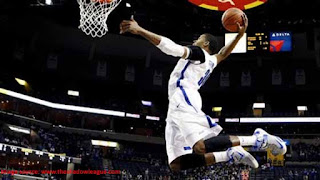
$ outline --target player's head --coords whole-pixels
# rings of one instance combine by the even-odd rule
[[[208,51],[208,53],[212,55],[216,50],[217,48],[217,42],[216,38],[212,35],[208,33],[204,33],[206,34],[202,34],[198,39],[194,41],[193,45],[198,46]]]

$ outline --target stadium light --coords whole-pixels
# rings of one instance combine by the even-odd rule
[[[222,111],[222,107],[213,107],[212,110],[214,112],[221,112]]]
[[[143,105],[148,106],[152,106],[152,102],[151,101],[147,101],[143,100],[141,101]]]
[[[126,7],[130,8],[131,6],[131,4],[130,3],[126,3]]]
[[[272,118],[262,117],[257,118],[243,117],[245,118],[240,118],[240,123],[302,123],[320,123],[320,117],[302,117],[304,118],[296,117],[276,117]]]
[[[265,103],[254,103],[253,105],[253,109],[264,109],[265,107]]]
[[[307,109],[308,111],[307,106],[297,106],[297,110],[300,111],[307,111]]]
[[[227,118],[226,117],[225,122],[239,122],[239,118]]]
[[[140,118],[140,116],[141,115],[137,114],[126,113],[126,117],[136,118]]]
[[[151,120],[159,121],[161,119],[159,117],[153,116],[148,116],[147,114],[146,119]]]
[[[52,0],[45,0],[45,4],[48,5],[52,5]]]
[[[25,86],[27,84],[26,81],[18,78],[15,78],[15,79],[18,83],[20,85]]]
[[[26,134],[30,134],[30,129],[20,127],[11,125],[8,125],[9,129],[13,131],[22,133]]]
[[[113,147],[115,148],[119,146],[120,145],[116,142],[109,141],[95,140],[91,140],[92,145],[102,146],[107,147]]]
[[[0,93],[13,97],[31,102],[49,107],[57,109],[68,110],[82,112],[99,114],[116,116],[123,117],[125,117],[125,112],[109,110],[98,109],[96,108],[83,107],[79,106],[69,105],[54,103],[36,98],[18,93],[8,90],[1,88],[0,89]]]
[[[73,96],[79,96],[79,91],[68,90],[68,95]]]

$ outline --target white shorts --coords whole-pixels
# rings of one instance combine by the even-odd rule
[[[166,123],[165,133],[166,147],[168,158],[169,164],[178,157],[183,155],[192,153],[192,148],[196,142],[202,139],[207,139],[218,135],[221,131],[222,127],[216,123],[211,118],[201,111],[201,108],[197,108],[197,106],[193,106],[192,103],[197,100],[200,101],[196,98],[201,98],[200,95],[196,94],[192,91],[185,89],[177,89],[170,99]]]

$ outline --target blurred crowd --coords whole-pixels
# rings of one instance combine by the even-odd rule
[[[292,160],[299,161],[310,161],[308,162],[316,161],[320,161],[320,145],[302,143],[292,144],[293,153],[292,151]]]
[[[171,180],[175,179],[196,180],[230,180],[249,179],[250,169],[249,167],[236,165],[224,164],[221,163],[210,166],[197,168],[195,169],[185,170],[178,173],[173,173],[169,171],[152,172],[150,169],[151,166],[140,173],[131,173],[136,166],[133,166],[122,171],[120,178],[122,180],[132,179],[155,180]]]
[[[30,134],[19,133],[9,130],[7,124],[2,124],[2,128],[0,130],[0,143],[4,143],[21,147],[30,148],[46,152],[61,154],[66,154],[67,156],[78,157],[82,157],[90,155],[95,153],[91,147],[91,141],[90,137],[83,135],[76,134],[72,134],[65,132],[55,132],[49,129],[45,129],[41,127],[33,125],[29,126],[30,130]]]
[[[98,147],[92,146],[90,140],[92,137],[85,135],[68,133],[63,131],[59,132],[46,128],[35,125],[27,124],[24,122],[14,124],[31,129],[31,134],[14,133],[6,128],[6,123],[2,122],[2,127],[0,130],[0,143],[10,144],[23,147],[30,148],[52,153],[64,153],[69,156],[82,158],[88,168],[121,170],[121,175],[114,175],[115,179],[158,179],[162,180],[169,179],[185,179],[194,180],[224,179],[228,180],[237,179],[246,179],[246,177],[253,177],[261,175],[268,179],[276,178],[277,179],[310,179],[314,180],[318,178],[319,167],[312,167],[303,169],[299,168],[274,167],[269,163],[262,164],[259,173],[245,166],[220,163],[212,166],[186,170],[179,173],[174,173],[169,169],[164,146],[130,142],[122,142],[120,148],[109,148],[103,149]],[[293,147],[291,152],[292,156],[290,161],[295,161],[304,162],[315,161],[319,162],[319,145],[311,144],[300,143],[293,144],[288,148]],[[103,163],[103,159],[109,160],[109,164]],[[266,172],[270,172],[267,174],[262,174]]]

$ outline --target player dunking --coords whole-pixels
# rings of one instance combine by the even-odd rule
[[[242,27],[238,22],[238,33],[234,40],[222,48],[217,54],[213,54],[217,47],[217,43],[214,36],[210,34],[203,34],[190,46],[182,46],[175,43],[169,39],[146,30],[138,25],[134,19],[122,21],[120,25],[120,34],[128,32],[144,37],[166,54],[177,57],[181,57],[170,76],[168,87],[169,104],[166,122],[165,136],[168,161],[172,170],[176,171],[208,165],[220,162],[229,162],[245,164],[255,168],[258,168],[258,163],[254,157],[248,152],[243,149],[242,146],[252,146],[258,150],[265,150],[269,148],[274,155],[279,154],[285,154],[287,149],[285,143],[278,137],[269,134],[265,131],[259,128],[255,130],[252,136],[218,136],[223,128],[217,124],[208,116],[202,110],[202,101],[198,89],[204,84],[215,67],[221,62],[227,58],[247,29],[248,23],[247,17],[243,14],[242,18],[245,24]]]

